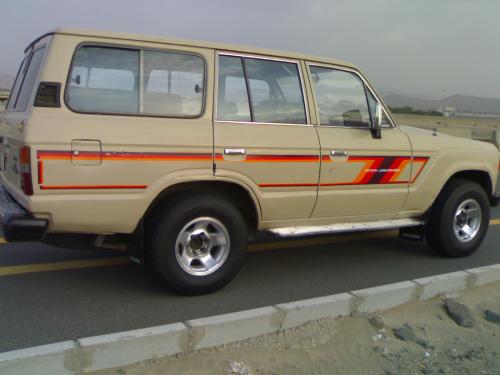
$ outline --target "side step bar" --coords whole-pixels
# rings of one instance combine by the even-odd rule
[[[344,223],[315,226],[300,226],[277,228],[270,229],[269,232],[279,237],[288,237],[303,236],[323,234],[330,234],[361,231],[380,230],[392,229],[421,226],[424,224],[424,220],[414,219],[398,219],[396,220],[379,221],[356,223]]]

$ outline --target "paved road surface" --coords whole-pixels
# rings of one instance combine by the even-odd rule
[[[284,302],[310,298],[479,266],[500,263],[500,225],[492,225],[483,245],[477,253],[466,259],[448,259],[437,256],[422,243],[390,238],[351,241],[352,236],[304,240],[256,246],[262,248],[279,248],[273,250],[249,252],[242,272],[229,286],[212,295],[197,297],[181,297],[172,294],[153,280],[146,270],[134,265],[102,266],[110,263],[124,263],[121,254],[113,251],[77,251],[51,247],[33,243],[0,244],[0,352],[72,339],[164,324],[177,321],[231,312]],[[84,268],[39,272],[61,268],[61,263],[67,267],[80,267]],[[494,209],[493,217],[500,218],[500,209]]]

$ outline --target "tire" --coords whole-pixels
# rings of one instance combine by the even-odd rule
[[[490,216],[489,200],[485,191],[479,184],[468,180],[456,179],[448,183],[438,197],[428,217],[425,231],[426,241],[431,248],[441,255],[449,257],[465,257],[475,252],[482,242],[487,232]]]
[[[183,195],[173,203],[161,206],[148,223],[150,228],[149,235],[149,255],[155,274],[161,278],[173,292],[184,295],[193,295],[211,293],[223,287],[235,277],[242,265],[248,245],[248,228],[242,213],[232,204],[228,200],[216,195],[197,195],[191,196]]]

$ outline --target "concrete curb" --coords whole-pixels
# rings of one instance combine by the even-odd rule
[[[21,375],[35,373],[45,373],[53,375],[81,374],[97,370],[127,365],[159,357],[184,353],[199,349],[213,347],[243,340],[298,326],[316,320],[356,314],[366,314],[381,310],[385,310],[411,301],[428,299],[438,295],[458,292],[466,289],[500,280],[500,264],[497,264],[391,284],[328,296],[270,306],[244,311],[142,329],[80,339],[8,352],[0,353],[0,374],[5,375]]]

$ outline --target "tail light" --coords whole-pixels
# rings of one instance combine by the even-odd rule
[[[31,167],[31,151],[29,146],[24,146],[19,149],[20,170],[21,184],[21,188],[25,195],[33,195],[33,189]]]

